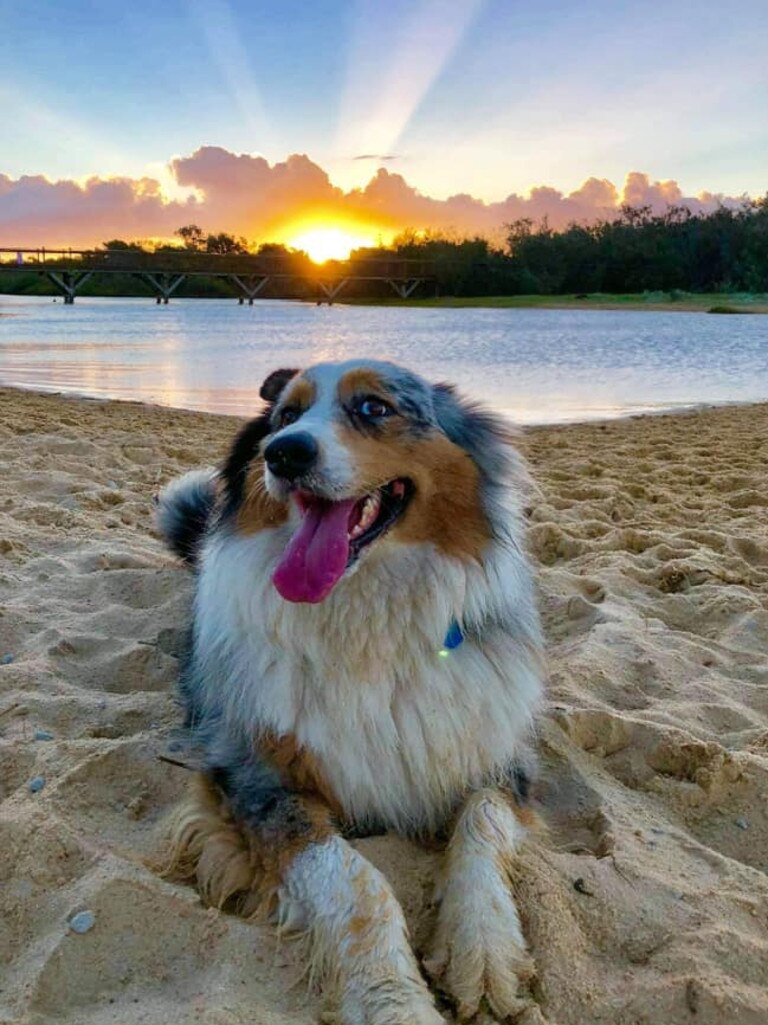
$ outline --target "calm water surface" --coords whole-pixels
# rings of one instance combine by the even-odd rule
[[[198,410],[247,415],[257,407],[259,383],[274,367],[357,357],[389,358],[437,379],[449,380],[497,405],[523,424],[595,419],[707,403],[768,400],[768,316],[717,316],[695,313],[474,309],[431,309],[329,306],[264,300],[249,308],[230,300],[176,300],[163,307],[145,299],[79,299],[71,308],[48,298],[0,297],[0,383],[31,388],[144,401]]]

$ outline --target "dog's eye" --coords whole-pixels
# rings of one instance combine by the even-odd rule
[[[370,396],[359,401],[355,411],[363,418],[372,420],[384,418],[390,416],[394,413],[393,409],[388,403],[381,399]]]
[[[294,423],[299,419],[301,412],[297,407],[287,406],[279,413],[279,424],[281,428]]]

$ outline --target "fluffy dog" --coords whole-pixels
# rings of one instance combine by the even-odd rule
[[[368,360],[274,372],[261,387],[266,408],[240,432],[221,471],[191,473],[171,484],[159,500],[159,525],[171,547],[197,571],[191,644],[180,688],[188,732],[204,758],[192,795],[174,816],[168,860],[169,872],[195,882],[205,902],[249,915],[265,909],[284,927],[306,932],[346,1025],[424,1025],[442,1022],[408,942],[404,916],[386,880],[344,837],[386,830],[414,837],[447,838],[437,929],[427,967],[466,1017],[485,1001],[499,1017],[518,1009],[517,981],[529,961],[508,877],[531,815],[527,802],[532,765],[531,736],[541,689],[541,638],[520,513],[527,479],[507,425],[444,384],[434,385],[396,365]]]

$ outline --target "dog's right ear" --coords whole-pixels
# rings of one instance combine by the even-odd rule
[[[297,368],[282,368],[271,373],[264,381],[260,389],[260,397],[270,404],[274,403],[278,399],[288,382],[300,372]]]

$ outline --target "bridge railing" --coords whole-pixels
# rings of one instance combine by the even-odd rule
[[[319,278],[330,277],[341,278],[348,277],[405,280],[434,278],[434,265],[428,261],[385,255],[356,255],[347,260],[315,264],[306,254],[299,252],[286,255],[274,254],[226,254],[204,253],[180,249],[152,252],[129,249],[95,249],[0,247],[0,266],[4,269],[52,269],[134,273],[144,272],[224,275],[229,274],[278,277],[282,276]]]
[[[6,265],[11,264],[21,265],[55,263],[60,266],[64,263],[70,262],[79,266],[83,251],[65,248],[50,249],[46,247],[0,247],[0,264]]]

